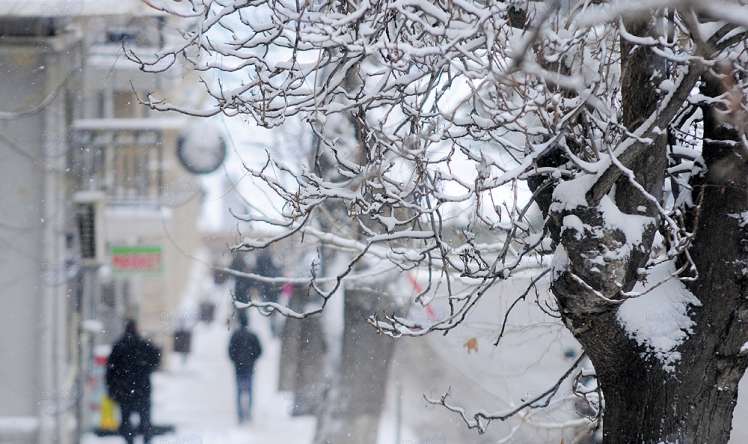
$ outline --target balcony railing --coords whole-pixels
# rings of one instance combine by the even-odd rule
[[[164,130],[177,126],[177,122],[167,119],[86,119],[74,122],[71,134],[71,172],[77,191],[100,191],[105,193],[110,204],[149,204],[158,205],[162,196],[163,184]]]

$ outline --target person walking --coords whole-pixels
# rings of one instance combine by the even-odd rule
[[[234,292],[233,297],[236,302],[244,303],[248,303],[251,297],[250,293],[253,287],[253,280],[247,277],[241,276],[234,276]],[[243,253],[236,253],[229,268],[236,271],[244,273],[249,273],[252,271],[249,266],[246,258]],[[248,322],[246,310],[237,310],[238,317],[240,322]]]
[[[139,335],[136,322],[132,320],[127,320],[124,334],[115,344],[108,359],[106,371],[106,382],[110,398],[119,404],[121,412],[120,433],[128,444],[133,444],[137,432],[130,423],[132,414],[137,413],[139,420],[139,430],[143,435],[145,444],[149,444],[152,436],[152,428],[150,420],[151,408],[151,387],[150,376],[159,366],[161,358],[161,353],[159,349]]]
[[[274,278],[282,276],[281,270],[276,266],[270,253],[268,250],[262,250],[257,257],[253,273],[265,277]],[[281,286],[270,282],[262,281],[254,281],[252,287],[256,289],[262,302],[278,303],[280,291]],[[277,312],[271,309],[263,309],[264,313],[268,320],[273,336],[278,337],[280,333],[281,324],[280,323],[280,318]]]
[[[228,350],[229,356],[234,365],[236,378],[237,402],[237,411],[239,423],[251,420],[252,402],[252,382],[255,362],[262,355],[262,347],[257,335],[247,329],[247,321],[245,317],[239,317],[240,326],[231,336]],[[247,397],[246,410],[243,400],[243,396],[246,392]]]
[[[281,270],[276,266],[270,252],[267,250],[263,250],[257,255],[255,266],[252,272],[258,275],[271,278],[282,276]],[[256,288],[263,302],[277,302],[279,294],[280,287],[279,285],[264,281],[255,281],[253,287]]]
[[[250,302],[253,292],[256,292],[261,302],[268,302],[277,303],[279,298],[280,285],[265,281],[242,276],[234,276],[234,301],[242,303]],[[252,273],[264,277],[273,278],[282,276],[282,272],[275,264],[269,250],[262,250],[256,257],[252,268],[247,261],[247,257],[240,253],[235,256],[230,267],[233,270],[246,273]],[[272,309],[263,309],[264,313],[268,318],[273,335],[277,337],[280,331],[278,318]],[[246,310],[237,310],[237,316],[240,322],[248,322]]]

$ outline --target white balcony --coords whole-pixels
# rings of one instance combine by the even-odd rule
[[[148,119],[85,119],[77,120],[73,123],[70,136],[71,156],[71,172],[77,191],[99,191],[105,193],[110,204],[160,205],[164,186],[165,150],[174,149],[174,142],[179,131],[184,126],[184,119],[176,118]]]

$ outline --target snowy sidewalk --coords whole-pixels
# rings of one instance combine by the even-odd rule
[[[312,442],[315,419],[311,417],[292,418],[288,415],[291,403],[290,396],[276,392],[278,367],[279,341],[271,338],[266,319],[253,316],[251,322],[262,343],[264,351],[256,367],[254,382],[253,422],[247,425],[237,425],[235,409],[235,385],[232,365],[228,359],[227,348],[230,332],[223,323],[217,321],[210,325],[198,324],[193,331],[193,351],[186,363],[182,363],[180,355],[174,354],[168,369],[157,373],[153,376],[154,394],[153,418],[155,424],[175,424],[177,433],[155,438],[152,444],[201,444],[300,443]],[[88,435],[83,440],[83,444],[112,444],[124,442],[119,437],[100,438]]]

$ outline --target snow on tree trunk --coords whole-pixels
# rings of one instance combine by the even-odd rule
[[[654,289],[659,279],[641,272],[650,255],[658,217],[656,207],[624,173],[616,183],[615,194],[605,195],[596,203],[580,193],[592,177],[582,176],[557,186],[547,207],[556,225],[554,232],[559,242],[554,260],[553,288],[565,323],[583,345],[594,366],[604,399],[603,427],[604,443],[726,443],[729,438],[738,385],[748,363],[740,350],[748,338],[747,236],[745,212],[748,207],[748,163],[736,152],[733,144],[704,142],[703,153],[707,173],[692,180],[694,202],[689,215],[695,239],[689,253],[699,274],[686,288],[676,279]],[[623,42],[622,70],[623,114],[626,125],[632,130],[659,105],[657,82],[663,67],[650,52]],[[666,152],[660,136],[625,166],[634,171],[639,186],[657,199],[661,198]],[[704,140],[737,140],[737,134],[712,106],[705,106]],[[724,90],[716,79],[710,79],[702,91],[708,97],[716,97]],[[644,21],[626,22],[628,28],[643,36],[652,24]],[[631,289],[637,299],[624,300]],[[677,265],[687,264],[682,254]],[[549,163],[558,163],[558,159],[545,159]],[[636,293],[649,285],[649,290]]]

